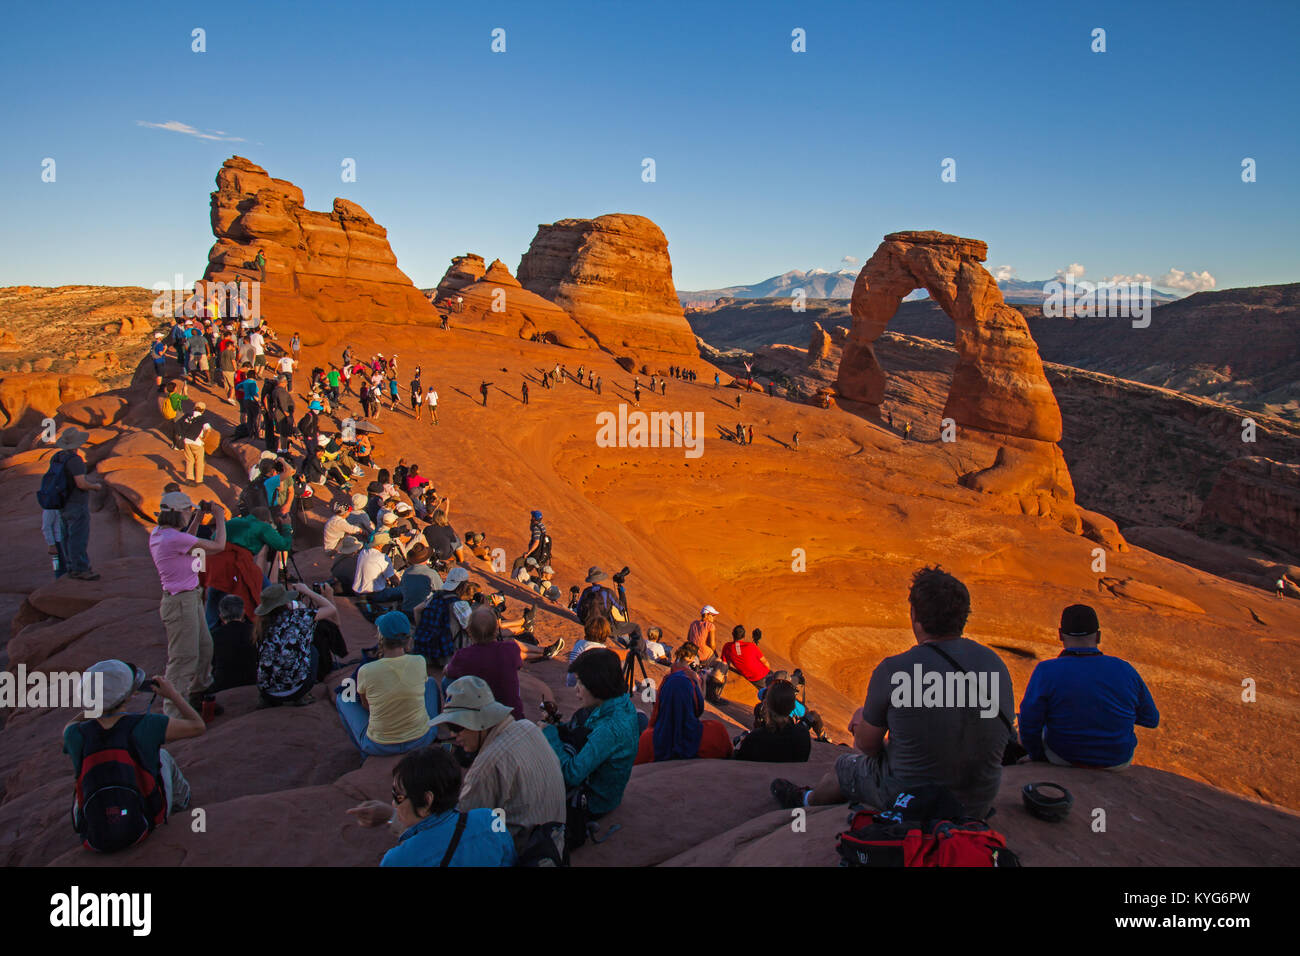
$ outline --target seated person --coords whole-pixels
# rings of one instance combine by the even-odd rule
[[[352,743],[365,755],[385,756],[406,752],[434,743],[437,730],[430,726],[430,719],[440,712],[440,690],[436,680],[427,676],[425,658],[405,653],[411,638],[410,622],[401,611],[389,611],[376,620],[380,651],[377,659],[361,665],[355,673],[355,685],[340,684],[335,693],[336,708]]]
[[[528,585],[537,593],[553,603],[558,603],[562,597],[562,593],[553,580],[554,569],[549,564],[541,566],[536,576]]]
[[[510,707],[515,719],[523,720],[525,716],[519,685],[518,674],[523,664],[515,641],[499,639],[499,621],[490,607],[478,606],[471,612],[465,629],[471,643],[457,651],[445,668],[445,680],[452,681],[468,674],[483,679],[491,689],[495,700]]]
[[[363,546],[358,538],[348,535],[341,539],[338,546],[338,556],[331,566],[331,579],[336,593],[345,596],[353,596],[352,584],[355,579],[357,567],[357,558]]]
[[[388,603],[400,601],[403,596],[399,586],[400,580],[388,554],[391,544],[390,535],[381,531],[372,536],[370,542],[358,555],[355,576],[352,582],[352,590],[355,595],[368,598],[371,603]]]
[[[258,651],[252,636],[252,625],[245,617],[244,601],[238,595],[228,594],[220,598],[218,605],[219,625],[211,631],[213,646],[212,668],[213,682],[210,689],[212,693],[233,687],[255,685],[257,681]]]
[[[548,724],[542,729],[560,763],[566,786],[571,790],[581,788],[586,792],[589,815],[596,819],[616,809],[621,802],[636,756],[640,726],[635,708],[624,685],[620,658],[612,650],[601,648],[582,653],[569,667],[576,676],[575,698],[584,715],[577,726],[567,728],[564,737],[556,724]]]
[[[85,712],[83,720],[71,722],[64,727],[62,749],[72,760],[75,780],[81,781],[84,759],[107,749],[119,749],[122,745],[114,737],[126,737],[145,771],[155,778],[162,796],[159,806],[147,808],[152,814],[179,812],[189,807],[190,788],[174,759],[161,745],[206,733],[206,724],[184,695],[178,692],[163,676],[151,678],[153,692],[173,704],[180,716],[175,718],[153,713],[129,713],[125,709],[132,697],[146,683],[146,674],[139,668],[119,660],[106,660],[92,665],[82,677],[81,696],[83,703],[98,705]],[[80,798],[74,795],[74,825],[80,835],[85,835],[84,807]]]
[[[363,537],[372,534],[375,530],[374,522],[367,511],[370,499],[367,494],[357,493],[351,496],[352,508],[347,516],[347,520],[358,529]],[[357,531],[351,531],[352,534],[357,534]]]
[[[531,721],[515,719],[509,706],[496,702],[485,680],[467,675],[449,685],[447,707],[433,722],[446,725],[452,733],[458,753],[473,761],[465,776],[458,805],[463,811],[482,807],[504,809],[504,821],[520,852],[524,849],[535,827],[566,821],[565,785],[559,764],[540,728]]]
[[[514,580],[518,583],[531,586],[538,569],[538,563],[535,557],[527,557],[524,562],[519,566],[514,575]]]
[[[1064,649],[1056,659],[1040,661],[1033,671],[1020,706],[1019,719],[1020,741],[1033,759],[1064,766],[1117,770],[1130,766],[1137,743],[1133,725],[1157,728],[1160,716],[1150,692],[1135,667],[1120,658],[1104,655],[1100,649],[1100,628],[1095,610],[1087,605],[1072,605],[1063,610],[1058,634]]]
[[[756,721],[754,729],[740,738],[735,754],[736,759],[763,762],[807,762],[811,751],[811,741],[808,726],[793,718],[793,712],[798,701],[795,686],[786,680],[777,680],[770,684],[760,705],[763,716],[761,721]]]
[[[425,602],[432,593],[442,588],[443,581],[430,564],[431,556],[427,547],[422,544],[416,544],[406,553],[407,567],[403,573],[400,587],[403,593],[402,610],[413,621],[416,606]]]
[[[610,626],[606,619],[598,615],[593,615],[584,626],[584,637],[577,641],[568,658],[568,662],[571,666],[580,654],[596,648],[608,648],[610,637]],[[566,674],[566,686],[571,687],[576,686],[576,677],[571,668]]]
[[[446,499],[443,499],[443,507],[436,508],[432,513],[431,523],[423,532],[429,547],[437,559],[444,562],[454,560],[459,563],[465,563],[468,553],[449,521]]]
[[[329,598],[312,591],[306,584],[296,583],[289,587],[276,583],[263,588],[260,603],[255,610],[254,637],[258,653],[257,683],[263,706],[293,705],[302,706],[314,702],[310,692],[316,682],[321,661],[321,650],[317,640],[316,622],[328,620],[338,624],[337,609]]]
[[[854,802],[878,809],[888,808],[899,793],[919,784],[934,783],[949,789],[963,805],[963,813],[982,819],[988,814],[1001,782],[1003,753],[1011,736],[1014,707],[1010,673],[995,651],[962,636],[970,611],[969,592],[961,581],[936,566],[915,573],[908,598],[915,647],[883,660],[872,673],[864,706],[854,714],[849,726],[857,752],[842,755],[815,787],[799,786],[784,778],[772,781],[771,793],[785,808]],[[962,688],[960,696],[935,707],[923,689],[932,684]],[[920,677],[921,687],[913,687],[917,671],[935,678]]]
[[[819,713],[808,709],[802,701],[797,699],[791,715],[794,720],[809,727],[817,740],[824,742],[830,742],[824,733],[824,722]],[[757,692],[759,703],[754,707],[755,727],[765,716],[762,704],[768,688],[776,681],[790,681],[790,674],[783,670],[769,672]],[[801,671],[796,672],[802,681]]]
[[[379,801],[367,801],[347,811],[364,826],[388,825],[390,831],[398,835],[398,844],[384,854],[381,867],[414,866],[429,867],[454,866],[503,867],[514,866],[517,856],[509,830],[495,826],[496,816],[491,808],[481,808],[458,813],[455,809],[462,785],[461,769],[452,756],[441,747],[431,746],[406,754],[394,768],[392,782],[392,803],[388,807]]]
[[[724,759],[731,756],[733,748],[725,724],[715,719],[701,719],[704,712],[704,696],[701,688],[689,669],[671,671],[660,684],[649,726],[640,736],[635,763],[712,758]]]
[[[732,640],[723,647],[720,657],[727,666],[738,673],[757,688],[761,687],[770,670],[767,661],[755,641],[747,638],[745,628],[741,625],[736,625],[732,632]],[[756,630],[754,635],[761,638],[761,632]]]
[[[323,546],[326,553],[332,556],[336,554],[343,538],[349,535],[357,535],[360,530],[355,522],[350,520],[353,512],[353,504],[350,498],[335,501],[332,507],[333,514],[325,523],[323,531]]]

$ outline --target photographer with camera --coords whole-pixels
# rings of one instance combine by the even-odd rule
[[[381,531],[371,536],[370,541],[358,556],[355,576],[351,586],[355,595],[367,598],[374,605],[400,601],[403,596],[399,578],[390,558],[391,551],[394,547],[388,534]]]
[[[168,639],[168,660],[165,672],[167,680],[189,698],[192,705],[198,703],[212,682],[211,668],[213,645],[204,610],[198,570],[203,564],[194,556],[197,551],[213,554],[222,552],[226,545],[226,522],[224,508],[205,499],[197,509],[188,496],[178,491],[163,494],[157,516],[158,524],[149,534],[149,550],[159,576],[163,594],[160,604],[160,614]],[[204,514],[210,514],[215,522],[211,540],[198,538],[195,533]],[[177,719],[182,713],[170,698],[164,702],[164,714]]]
[[[625,647],[639,650],[642,645],[642,633],[639,625],[629,620],[624,582],[631,571],[626,566],[612,577],[618,588],[618,595],[599,583],[611,577],[594,565],[586,577],[587,588],[579,597],[575,611],[579,621],[584,624],[594,613],[609,621],[612,636]]]

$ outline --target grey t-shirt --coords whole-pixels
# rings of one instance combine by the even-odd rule
[[[872,674],[863,711],[865,721],[888,730],[887,750],[890,776],[906,786],[934,782],[949,788],[973,815],[984,816],[997,794],[1001,778],[1001,761],[1010,732],[998,713],[1014,722],[1014,697],[1010,673],[996,652],[970,639],[960,638],[938,642],[938,646],[970,673],[964,676],[930,646],[919,645],[882,661]]]

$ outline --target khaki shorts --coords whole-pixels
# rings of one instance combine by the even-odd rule
[[[840,790],[849,803],[859,803],[878,809],[885,809],[891,806],[901,789],[899,783],[889,775],[888,756],[887,751],[883,749],[873,756],[857,752],[841,755],[836,761],[834,767]]]

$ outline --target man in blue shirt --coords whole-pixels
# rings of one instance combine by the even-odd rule
[[[1116,770],[1130,766],[1137,741],[1133,725],[1157,728],[1160,716],[1150,692],[1135,668],[1123,659],[1104,655],[1099,648],[1100,629],[1095,610],[1087,605],[1071,605],[1063,611],[1058,635],[1064,647],[1059,657],[1037,664],[1020,705],[1019,720],[1020,741],[1033,759],[1059,765]]]

